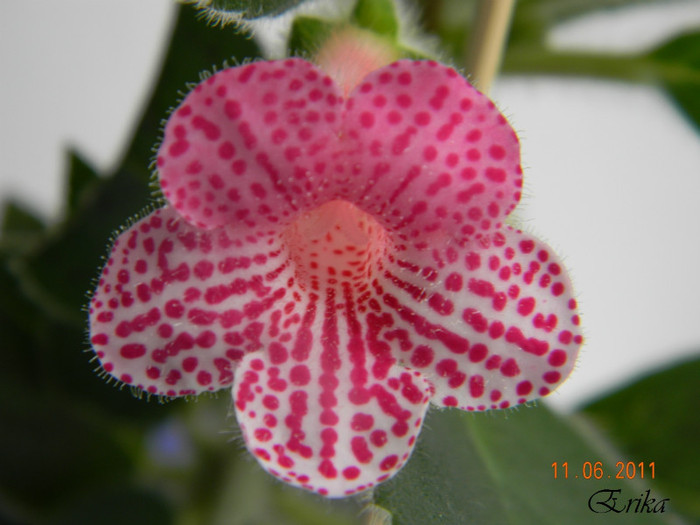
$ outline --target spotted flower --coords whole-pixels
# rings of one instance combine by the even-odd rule
[[[231,387],[236,416],[248,449],[268,472],[288,483],[335,498],[365,490],[393,476],[409,458],[429,404],[471,410],[503,409],[548,394],[570,374],[581,342],[576,305],[564,267],[544,243],[503,223],[521,197],[522,176],[517,136],[492,102],[452,69],[431,61],[399,61],[369,73],[347,94],[313,64],[299,59],[252,63],[218,72],[196,87],[169,117],[157,158],[159,181],[168,204],[133,224],[116,239],[90,305],[90,338],[104,371],[147,392],[172,397]]]

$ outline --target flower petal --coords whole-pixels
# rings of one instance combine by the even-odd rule
[[[498,227],[520,198],[522,181],[517,136],[489,99],[477,91],[454,70],[431,61],[399,61],[370,74],[345,102],[338,87],[314,66],[298,58],[281,61],[261,62],[224,70],[194,88],[167,122],[157,161],[164,195],[189,222],[206,229],[242,220],[251,227],[286,225],[299,213],[336,199],[346,199],[375,217],[387,230],[400,232],[403,238],[418,243],[440,228],[462,241]]]
[[[407,460],[412,450],[431,395],[430,387],[419,372],[411,372],[395,364],[388,345],[379,336],[391,319],[377,312],[361,313],[353,295],[351,283],[346,283],[339,288],[327,287],[321,295],[311,294],[296,306],[303,315],[302,326],[293,343],[268,347],[268,351],[246,356],[237,371],[233,391],[237,418],[248,448],[266,470],[286,482],[331,497],[341,497],[369,488],[395,474]]]
[[[244,221],[250,227],[277,225],[288,221],[299,209],[306,210],[324,187],[331,158],[330,150],[336,147],[342,104],[339,88],[313,65],[300,59],[289,59],[282,61],[258,62],[221,71],[198,85],[184,100],[168,121],[158,155],[158,167],[163,194],[189,222],[204,229]]]
[[[382,302],[392,310],[397,321],[405,326],[401,362],[414,369],[420,370],[435,387],[434,404],[458,407],[469,410],[504,408],[548,394],[567,378],[573,368],[582,340],[571,284],[560,261],[545,244],[520,231],[505,228],[478,241],[467,243],[463,248],[451,247],[441,251],[398,253],[381,280]]]
[[[400,232],[403,238],[424,246],[436,230],[442,230],[459,240],[480,237],[482,233],[498,227],[520,199],[522,180],[518,139],[512,129],[490,100],[475,89],[453,69],[430,61],[411,61],[403,60],[380,69],[366,77],[347,101],[348,112],[345,118],[346,149],[356,182],[346,198],[371,215],[389,230]]]
[[[152,393],[173,396],[216,390],[232,383],[234,368],[245,353],[263,348],[262,337],[272,340],[292,337],[275,324],[275,312],[293,300],[292,271],[276,237],[258,238],[240,235],[232,228],[204,232],[189,225],[169,206],[155,211],[134,224],[117,238],[90,304],[90,325],[91,341],[104,369],[118,379]]]

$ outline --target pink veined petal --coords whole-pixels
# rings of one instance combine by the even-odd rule
[[[326,288],[323,296],[311,295],[297,306],[307,328],[298,332],[296,340],[292,344],[271,346],[268,351],[246,356],[237,371],[233,391],[237,419],[248,447],[264,469],[286,482],[331,497],[343,497],[369,488],[393,476],[409,458],[429,402],[431,388],[420,373],[396,365],[386,342],[376,339],[388,318],[373,312],[360,316],[349,282],[340,288]]]
[[[521,194],[522,178],[518,140],[511,127],[489,99],[475,89],[453,69],[430,61],[404,61],[391,64],[368,75],[353,92],[347,103],[348,112],[344,120],[345,148],[355,182],[348,186],[348,195],[344,197],[372,215],[389,230],[399,232],[402,238],[420,246],[429,246],[435,231],[441,231],[458,240],[478,238],[497,227],[518,202]]]
[[[204,229],[242,222],[249,226],[263,228],[287,223],[297,212],[322,203],[318,197],[330,180],[332,150],[336,147],[342,104],[339,88],[313,65],[301,59],[289,59],[282,61],[258,62],[221,71],[200,84],[189,94],[168,120],[158,155],[158,167],[163,194],[189,222]]]
[[[452,69],[430,61],[400,61],[371,73],[345,101],[331,79],[300,58],[281,61],[262,62],[224,70],[196,87],[169,119],[157,160],[164,196],[192,223],[205,229],[243,220],[250,228],[286,225],[297,215],[332,200],[345,199],[371,214],[385,227],[415,244],[425,244],[432,233],[439,229],[462,241],[498,227],[520,198],[522,180],[517,137],[490,100],[472,87]]]
[[[400,360],[405,366],[422,372],[435,388],[434,403],[443,406],[455,406],[468,410],[504,408],[548,394],[569,376],[575,363],[582,340],[575,300],[566,270],[551,249],[540,241],[520,231],[506,228],[460,247],[451,247],[424,252],[396,253],[379,282],[383,302],[397,321],[402,342]]]
[[[117,238],[90,303],[90,338],[103,369],[122,381],[155,394],[173,396],[217,390],[232,383],[235,367],[245,354],[266,348],[270,341],[290,339],[290,333],[282,327],[280,310],[294,303],[293,273],[286,253],[280,246],[278,237],[259,238],[242,235],[230,227],[203,232],[189,225],[169,206],[155,211],[132,225]]]
[[[332,201],[299,218],[283,235],[296,269],[301,295],[286,317],[293,323],[294,339],[281,344],[273,343],[260,352],[246,356],[236,373],[233,391],[237,417],[249,449],[265,469],[286,482],[332,497],[348,495],[368,488],[390,477],[399,469],[410,455],[431,394],[430,386],[420,374],[396,365],[396,357],[384,334],[394,322],[379,306],[370,284],[380,270],[389,242],[383,229],[370,217],[347,202]]]

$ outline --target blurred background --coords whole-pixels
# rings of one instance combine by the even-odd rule
[[[586,340],[573,376],[538,408],[494,414],[431,413],[409,465],[373,499],[393,514],[395,523],[591,523],[586,500],[599,484],[553,481],[551,462],[568,462],[573,469],[601,457],[610,473],[617,460],[658,463],[659,480],[634,479],[622,485],[632,498],[650,486],[672,499],[671,516],[615,515],[615,523],[700,523],[698,384],[700,341],[700,271],[700,212],[700,3],[696,0],[519,0],[503,68],[490,93],[521,137],[526,195],[515,213],[522,226],[550,244],[564,259],[578,294]],[[0,205],[5,204],[0,250],[0,524],[146,523],[151,524],[349,524],[367,520],[362,500],[329,503],[271,481],[246,454],[225,394],[189,402],[146,402],[105,383],[91,372],[81,308],[110,233],[148,202],[148,166],[159,123],[188,81],[230,56],[256,56],[255,43],[229,29],[210,28],[171,0],[39,0],[16,2],[0,1]],[[461,67],[475,2],[471,0],[423,0],[413,8],[443,50],[445,60]]]

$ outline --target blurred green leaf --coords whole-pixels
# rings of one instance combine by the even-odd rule
[[[0,406],[0,419],[3,423],[3,430],[0,434],[0,489],[3,499],[7,499],[17,507],[26,509],[28,513],[48,513],[68,499],[69,495],[92,489],[97,485],[117,485],[125,480],[130,473],[133,463],[108,429],[85,417],[58,396],[53,396],[25,390],[15,392],[12,402],[4,401]]]
[[[678,64],[696,72],[700,71],[700,31],[697,31],[681,35],[664,44],[651,54],[652,57],[663,62],[671,64],[673,63]],[[676,73],[683,75],[683,71]]]
[[[44,231],[45,225],[41,220],[20,204],[15,202],[10,202],[5,206],[1,232],[4,234],[9,233],[13,234],[18,233],[32,234]]]
[[[475,17],[476,0],[417,0],[421,15],[420,21],[426,31],[438,37],[441,51],[447,56],[441,56],[441,61],[447,63],[464,64],[464,56],[465,46],[468,41]]]
[[[16,523],[42,523],[60,507],[83,492],[131,482],[133,459],[141,455],[138,435],[143,427],[156,423],[176,407],[143,402],[132,397],[128,391],[108,387],[92,370],[96,367],[82,350],[86,348],[85,336],[81,328],[66,325],[49,317],[31,301],[26,298],[4,261],[0,257],[0,351],[2,355],[0,370],[0,500],[0,524],[10,511]]]
[[[669,0],[518,0],[509,38],[509,45],[534,45],[545,46],[550,32],[556,25],[578,17],[589,15],[599,14],[603,11],[621,10],[641,6],[669,3]]]
[[[353,13],[353,18],[358,26],[378,34],[390,38],[393,42],[398,38],[399,26],[399,21],[397,17],[395,2],[392,0],[358,0]]]
[[[650,58],[657,63],[662,73],[661,78],[668,91],[700,132],[700,31],[682,35],[666,43],[650,54]]]
[[[163,406],[153,402],[146,403],[133,397],[127,389],[122,390],[108,386],[94,371],[96,365],[90,362],[90,356],[83,351],[88,347],[83,326],[77,326],[63,323],[48,315],[32,301],[26,297],[17,280],[7,267],[6,261],[0,258],[0,335],[2,362],[0,369],[0,397],[6,405],[21,405],[24,401],[21,392],[31,392],[51,398],[64,395],[66,405],[80,406],[92,412],[93,416],[111,417],[135,427],[156,422],[176,406]],[[0,455],[12,452],[1,448]]]
[[[67,204],[67,211],[69,215],[81,208],[82,202],[88,199],[91,191],[96,187],[100,180],[96,171],[75,151],[69,151],[69,158]]]
[[[116,187],[113,181],[100,187],[98,175],[74,152],[69,157],[67,204],[68,219],[59,229],[44,234],[36,220],[24,214],[21,224],[28,226],[20,228],[20,220],[15,211],[9,226],[3,227],[3,244],[21,238],[28,248],[21,251],[22,257],[9,262],[14,277],[19,279],[21,291],[37,301],[61,319],[83,320],[79,310],[86,301],[85,294],[96,273],[90,257],[95,251],[95,238],[90,238],[90,232],[96,228],[100,235],[109,235],[113,228],[114,217],[109,218],[109,211],[114,208],[113,198],[120,198],[119,192],[113,195],[109,193]],[[122,193],[121,197],[128,200],[134,192],[131,184]],[[104,249],[105,243],[103,239],[96,249]],[[71,289],[76,284],[78,289]]]
[[[107,179],[92,192],[89,200],[68,219],[45,243],[23,260],[14,262],[15,275],[20,278],[26,293],[59,319],[83,325],[86,321],[82,309],[87,302],[87,294],[97,276],[111,236],[117,226],[146,206],[149,200],[149,191],[142,181],[125,172],[120,176]]]
[[[7,267],[7,261],[0,257],[0,341],[2,341],[2,365],[0,369],[0,395],[12,395],[12,388],[5,387],[13,381],[13,386],[25,387],[30,386],[37,377],[38,367],[38,356],[34,353],[33,334],[41,333],[48,326],[44,318],[33,302],[26,298],[19,288],[17,281]]]
[[[640,489],[627,483],[609,481],[607,475],[614,473],[610,461],[616,460],[589,444],[579,431],[543,406],[506,412],[468,413],[456,410],[431,411],[426,419],[416,450],[406,466],[394,479],[376,489],[375,502],[393,514],[393,525],[454,523],[528,525],[591,524],[597,516],[587,507],[589,499],[596,491],[606,488],[622,488],[620,499],[639,497]],[[638,524],[654,524],[669,523],[663,515],[623,513],[615,516],[615,523]],[[583,478],[583,463],[602,461],[606,468],[606,478],[599,480]],[[561,465],[564,461],[569,463],[569,479],[562,479]],[[559,462],[559,479],[554,479],[552,462]]]
[[[239,462],[235,468],[228,468],[222,478],[212,516],[207,522],[214,525],[352,525],[357,523],[356,515],[361,511],[355,501],[346,499],[328,500],[321,497],[298,489],[287,487],[265,472],[255,462]]]
[[[247,19],[255,19],[265,17],[272,17],[280,15],[308,0],[189,0],[189,3],[195,4],[213,23],[225,23],[234,22],[236,18]],[[227,17],[231,17],[230,21]]]
[[[557,52],[538,45],[530,46],[510,46],[504,58],[503,69],[504,73],[599,77],[632,82],[656,85],[666,88],[684,113],[700,132],[700,53],[700,31],[676,37],[649,53],[630,55],[623,55],[569,52]]]
[[[696,520],[700,520],[700,480],[697,475],[700,464],[700,449],[697,444],[700,433],[700,357],[642,379],[584,408],[583,413],[592,418],[628,458],[637,462],[655,462],[655,484],[669,497],[674,508],[687,514]]]
[[[174,522],[174,517],[170,508],[165,500],[160,496],[150,491],[133,487],[116,487],[110,489],[96,491],[85,496],[81,499],[66,508],[58,518],[51,520],[50,525],[93,525],[99,522],[100,525],[168,525]]]
[[[9,201],[4,204],[3,215],[0,225],[0,253],[10,256],[15,256],[22,255],[29,252],[33,247],[41,241],[45,230],[45,223],[19,202]]]
[[[670,0],[519,0],[517,8],[527,13],[527,18],[537,18],[541,20],[543,25],[550,26],[569,19],[606,10],[619,9],[638,6],[646,6],[654,4],[670,4]]]

